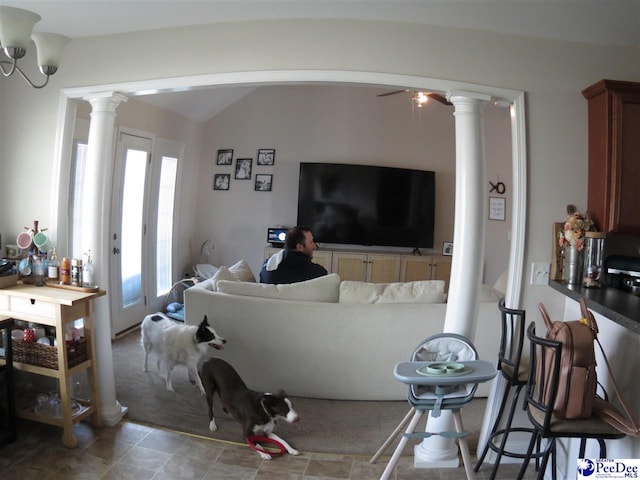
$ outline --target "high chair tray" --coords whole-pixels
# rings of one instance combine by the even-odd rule
[[[396,379],[406,384],[423,385],[455,385],[473,383],[482,383],[492,379],[496,376],[497,370],[492,362],[481,360],[458,362],[464,365],[465,369],[470,369],[467,373],[456,375],[428,375],[422,374],[417,371],[430,365],[437,364],[443,362],[411,361],[397,363],[394,369],[394,375]]]

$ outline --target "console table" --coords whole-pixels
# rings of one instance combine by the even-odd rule
[[[21,405],[18,412],[18,417],[63,427],[62,444],[71,449],[78,444],[73,428],[74,424],[93,414],[95,425],[102,425],[99,404],[98,386],[95,377],[96,358],[95,353],[95,340],[93,334],[93,300],[107,293],[102,290],[92,293],[49,287],[17,284],[0,290],[0,314],[19,320],[55,327],[57,344],[57,369],[44,367],[23,362],[14,361],[13,366],[17,370],[58,379],[61,407],[61,417],[39,415],[35,410],[35,399],[25,407]],[[84,319],[84,331],[88,352],[87,359],[69,369],[68,356],[65,339],[65,331],[77,319]],[[71,376],[87,371],[90,394],[88,401],[77,401],[81,407],[78,411],[72,412],[72,396]]]

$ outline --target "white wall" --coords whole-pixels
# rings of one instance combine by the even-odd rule
[[[194,230],[195,244],[201,244],[207,237],[217,245],[210,260],[219,265],[231,265],[239,259],[247,260],[256,274],[259,270],[266,239],[266,229],[277,224],[292,226],[296,223],[298,190],[298,171],[300,162],[330,162],[390,166],[436,171],[436,213],[434,247],[422,253],[442,253],[442,243],[453,239],[455,171],[455,140],[453,108],[433,102],[421,109],[414,108],[408,93],[379,99],[376,94],[387,90],[358,87],[332,86],[270,86],[259,88],[213,118],[206,126],[204,153],[198,183],[197,223]],[[489,168],[511,186],[511,141],[508,109],[487,106],[485,130],[490,148],[488,154]],[[488,230],[486,283],[493,283],[499,274],[507,268],[508,257],[503,254],[509,247],[507,237],[510,222],[491,221]],[[253,179],[256,173],[270,173],[274,175],[272,192],[254,192],[254,181],[234,180],[235,158],[253,157]],[[256,166],[257,148],[276,148],[276,160],[273,167]],[[230,173],[232,178],[229,191],[212,191],[213,173]],[[217,149],[234,148],[234,164],[230,166],[215,166]]]

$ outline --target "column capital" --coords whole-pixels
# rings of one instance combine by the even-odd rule
[[[128,101],[128,97],[123,94],[115,92],[103,92],[105,93],[94,94],[83,99],[87,101],[92,105],[92,113],[98,112],[111,113],[115,113],[116,110],[120,103]]]
[[[447,93],[447,100],[454,104],[457,110],[461,107],[479,108],[483,107],[494,99],[491,95],[467,91],[451,91]]]

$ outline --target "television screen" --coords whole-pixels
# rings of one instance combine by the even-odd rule
[[[300,168],[297,224],[310,227],[317,242],[324,243],[425,248],[433,248],[435,200],[435,172],[429,171],[359,165],[323,163],[301,163]]]

